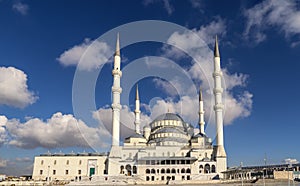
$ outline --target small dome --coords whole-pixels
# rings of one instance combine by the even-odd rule
[[[142,128],[146,129],[150,129],[150,126],[147,125]]]

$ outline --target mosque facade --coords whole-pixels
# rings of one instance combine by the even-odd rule
[[[222,94],[223,90],[221,82],[222,74],[220,63],[220,57],[217,38],[216,37],[214,52],[214,71],[212,75],[214,79],[214,89],[213,89],[215,101],[214,109],[216,125],[216,144],[213,144],[211,139],[205,134],[204,105],[201,89],[199,93],[199,104],[199,132],[195,134],[193,126],[183,120],[181,116],[175,113],[164,113],[155,119],[141,130],[140,125],[140,103],[138,87],[136,87],[135,110],[134,109],[135,119],[135,134],[124,139],[124,144],[120,146],[120,120],[122,117],[120,113],[122,107],[120,103],[120,97],[122,90],[120,83],[122,75],[119,37],[117,38],[116,51],[114,57],[112,96],[112,144],[110,152],[106,154],[97,153],[43,154],[34,158],[33,179],[38,180],[56,181],[54,180],[91,181],[102,182],[116,180],[136,180],[144,182],[159,183],[171,180],[204,180],[221,179],[224,177],[223,172],[227,170],[227,156],[224,148],[223,135],[223,116],[224,106],[222,100]]]

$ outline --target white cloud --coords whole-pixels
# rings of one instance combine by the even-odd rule
[[[28,175],[32,174],[33,168],[33,160],[29,158],[27,157],[21,157],[23,158],[9,159],[1,159],[0,157],[0,171],[2,174],[9,175],[13,175],[17,176],[24,175]],[[28,160],[30,159],[30,161]]]
[[[200,29],[193,31],[196,31],[200,38],[204,40],[207,44],[211,44],[214,43],[215,37],[216,35],[220,36],[224,36],[226,33],[226,25],[225,20],[219,18],[215,21],[213,21],[207,25],[204,25],[200,27]]]
[[[188,122],[197,123],[198,117],[198,102],[194,100],[198,100],[198,97],[182,96],[179,101],[165,100],[157,100],[151,108],[151,116],[150,114],[151,119],[154,119],[158,116],[169,111],[172,113],[175,112],[175,113],[179,113],[181,117],[183,117],[186,122]]]
[[[167,11],[168,15],[171,15],[174,11],[175,10],[173,6],[171,5],[170,0],[144,0],[143,3],[146,7],[147,6],[154,3],[162,3],[165,10]]]
[[[215,35],[224,36],[226,33],[226,29],[225,20],[219,19],[207,25],[202,26],[198,29],[192,30],[200,37],[197,37],[193,34],[187,32],[185,33],[180,33],[176,32],[169,37],[168,43],[179,48],[178,50],[174,47],[166,46],[163,49],[165,56],[177,59],[180,59],[186,55],[179,50],[181,49],[189,53],[198,62],[192,64],[192,66],[186,69],[195,82],[199,83],[204,91],[203,93],[205,102],[206,118],[210,115],[209,114],[213,107],[214,101],[212,101],[212,92],[213,80],[212,76],[213,68],[213,56],[211,51],[205,49],[206,45],[213,46]],[[224,102],[227,112],[225,112],[224,121],[225,124],[231,124],[235,119],[249,116],[252,108],[252,99],[253,95],[246,90],[242,91],[238,94],[234,93],[233,89],[237,87],[246,89],[248,75],[237,73],[231,74],[227,69],[223,67],[223,77],[226,90],[224,92]],[[195,111],[198,109],[197,97],[193,96],[189,93],[188,89],[184,88],[187,96],[176,102],[171,101],[167,102],[163,101],[157,102],[159,111],[160,113],[164,112],[161,109],[165,109],[164,104],[166,104],[177,112],[179,112],[183,105],[188,105],[191,107],[183,109],[182,114],[183,118],[192,119],[194,123],[197,122],[197,115]],[[175,83],[179,87],[174,81],[167,83],[155,80],[156,85],[161,88],[172,97],[173,95],[169,93],[171,84]]]
[[[189,91],[190,93],[192,87],[188,87],[188,85],[185,86],[179,76],[174,76],[172,80],[166,81],[158,78],[154,78],[153,81],[156,87],[159,88],[163,89],[169,96],[173,97],[179,94],[180,93],[185,92],[185,94],[189,94]]]
[[[238,94],[238,98],[234,98],[232,94],[227,92],[226,95],[225,100],[224,98],[225,112],[224,123],[227,124],[228,124],[232,123],[235,119],[240,118],[247,117],[251,114],[252,106],[253,101],[252,100],[253,95],[247,91],[244,91],[243,94],[239,95]]]
[[[300,34],[300,12],[297,7],[297,1],[273,0],[266,0],[250,8],[244,10],[244,15],[247,20],[246,27],[244,33],[245,38],[250,40],[254,40],[255,43],[259,43],[265,40],[268,36],[263,32],[268,29],[273,28],[273,30],[277,30],[284,33],[286,37],[288,37],[296,34]]]
[[[7,118],[4,116],[0,115],[0,127],[4,127],[5,126],[7,122]]]
[[[189,2],[191,3],[192,7],[198,9],[202,9],[203,7],[203,1],[201,0],[190,0]]]
[[[13,10],[17,11],[18,12],[23,15],[27,15],[29,8],[30,7],[26,4],[19,2],[15,3],[12,5]]]
[[[14,160],[17,162],[32,162],[32,159],[28,157],[18,157]]]
[[[0,67],[0,105],[6,105],[21,108],[23,108],[29,105],[34,103],[37,99],[38,98],[32,91],[28,90],[27,81],[27,75],[22,71],[13,67]]]
[[[169,0],[163,0],[164,6],[164,7],[169,15],[171,15],[174,11],[174,7],[171,5]]]
[[[291,47],[294,48],[300,45],[300,41],[296,41],[291,43]]]
[[[90,147],[89,145],[100,147],[106,147],[107,144],[102,140],[105,135],[105,138],[108,134],[104,131],[99,128],[92,128],[86,125],[83,121],[76,119],[73,115],[69,114],[63,114],[59,112],[54,114],[53,114],[51,118],[45,121],[37,118],[33,118],[23,123],[16,119],[9,119],[6,123],[6,129],[10,137],[8,144],[14,146],[21,148],[30,149],[38,147],[50,148],[79,147]],[[90,145],[86,141],[83,136],[88,137]]]
[[[199,36],[198,38],[195,34],[191,34],[190,32],[182,33],[180,33],[176,32],[171,35],[166,43],[180,47],[180,49],[187,51],[190,53],[195,54],[199,57],[199,60],[203,60],[203,57],[210,57],[202,47],[206,47],[207,45],[211,46],[214,42],[214,41],[216,35],[223,37],[222,36],[226,35],[226,25],[224,20],[219,18],[217,20],[213,21],[207,25],[203,25],[198,29],[191,30]],[[178,49],[174,47],[165,46],[164,48],[163,46],[164,55],[168,57],[179,58],[183,57],[183,53]],[[211,60],[211,57],[206,59]],[[206,64],[201,64],[204,65]]]
[[[8,161],[4,159],[0,158],[0,168],[4,168],[7,167],[7,163]]]
[[[0,114],[0,146],[1,146],[6,143],[6,142],[8,138],[5,126],[6,126],[7,118],[5,116],[1,116]]]
[[[134,114],[130,109],[128,106],[123,106],[120,113],[121,120],[120,118],[121,123],[120,130],[120,139],[123,139],[135,133],[135,129],[134,120],[135,119]],[[93,118],[101,122],[105,128],[110,132],[108,133],[112,133],[112,109],[107,106],[102,108],[101,108],[97,111],[93,112]],[[150,117],[145,114],[141,113],[141,129],[146,125],[150,123],[151,120]]]
[[[297,164],[300,162],[296,159],[288,158],[283,161],[285,164]]]
[[[0,146],[6,143],[8,137],[6,131],[5,127],[0,127]]]
[[[86,38],[82,44],[76,45],[62,53],[57,59],[62,65],[67,66],[76,66],[78,65],[79,70],[87,70],[87,71],[99,68],[102,65],[108,62],[109,58],[112,53],[112,51],[108,44],[104,42],[100,42],[96,40],[92,41],[91,39],[87,38]],[[84,60],[85,61],[80,61],[80,60],[83,55],[85,55]]]

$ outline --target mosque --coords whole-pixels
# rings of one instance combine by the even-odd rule
[[[112,146],[110,152],[106,154],[95,153],[67,154],[43,154],[34,158],[33,179],[38,180],[56,181],[61,180],[79,182],[88,181],[98,183],[113,182],[123,180],[132,180],[149,183],[164,183],[171,180],[180,181],[185,181],[189,180],[198,181],[220,179],[224,177],[223,172],[227,170],[227,156],[224,148],[223,135],[223,112],[224,108],[222,100],[222,94],[223,90],[221,82],[222,75],[217,37],[215,41],[214,56],[214,71],[212,75],[214,79],[214,87],[213,91],[215,100],[214,110],[216,125],[216,144],[212,145],[212,140],[205,134],[204,125],[205,125],[203,99],[201,89],[199,92],[199,133],[194,134],[194,127],[190,124],[184,121],[178,114],[172,113],[165,113],[159,116],[149,124],[143,128],[142,133],[140,127],[140,104],[138,88],[136,88],[135,109],[135,119],[134,123],[135,127],[135,134],[124,139],[124,145],[120,147],[120,119],[123,117],[119,114],[121,109],[120,98],[122,90],[120,83],[122,75],[121,66],[120,46],[118,36],[116,46],[116,51],[114,57],[112,96]]]

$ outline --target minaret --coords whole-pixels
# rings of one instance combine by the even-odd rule
[[[213,74],[214,82],[214,91],[213,89],[215,99],[215,103],[214,107],[216,124],[216,154],[215,154],[217,162],[217,172],[221,172],[227,170],[226,153],[224,148],[223,137],[223,114],[224,106],[222,102],[222,97],[223,89],[221,84],[222,74],[220,62],[220,57],[218,45],[218,40],[216,35],[214,53],[214,70]]]
[[[202,90],[200,87],[199,94],[199,126],[200,132],[198,133],[203,134],[205,134],[204,127],[205,123],[204,118],[204,112],[203,99],[202,94]]]
[[[112,71],[113,78],[112,95],[112,142],[112,146],[119,146],[120,130],[120,112],[121,108],[120,99],[120,95],[122,91],[122,89],[120,86],[120,79],[122,75],[122,73],[120,69],[120,65],[121,61],[120,53],[119,34],[117,35],[116,48],[116,49],[114,57],[114,67]]]
[[[140,134],[140,102],[139,98],[138,85],[136,85],[136,91],[135,106],[135,123],[134,121],[135,125],[135,132],[138,134]]]

